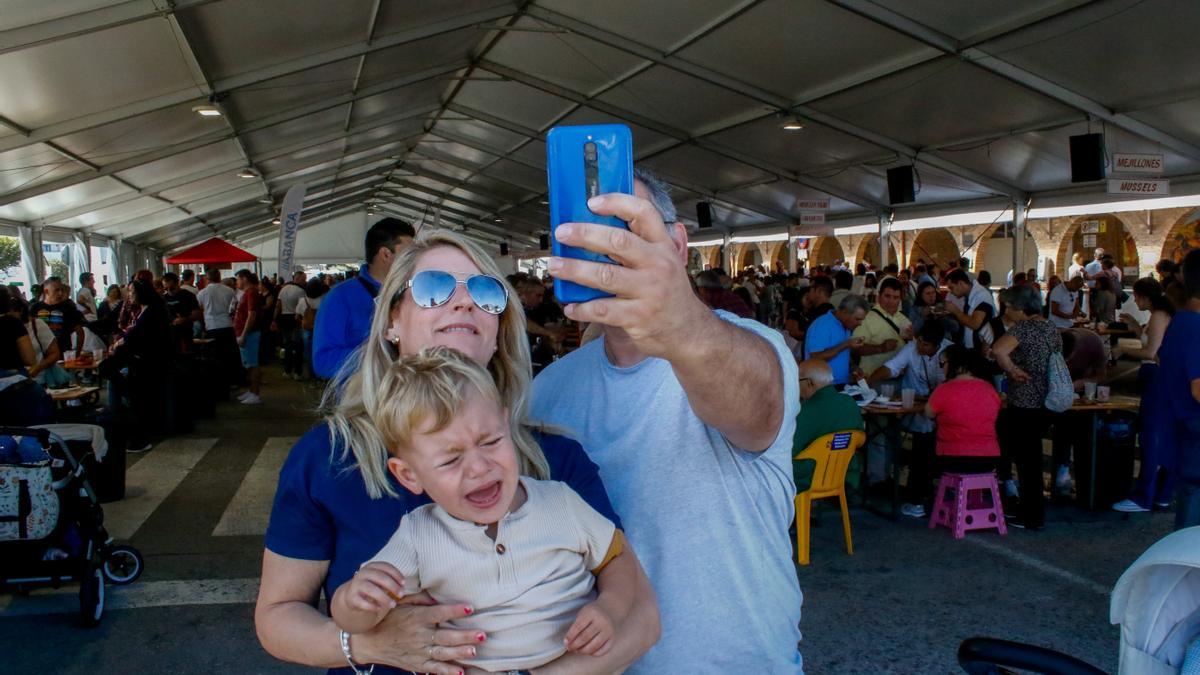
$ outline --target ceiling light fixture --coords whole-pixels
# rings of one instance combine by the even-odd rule
[[[273,200],[271,198],[267,197],[263,197],[258,200],[258,202],[262,204],[271,205],[273,204]]]
[[[275,218],[272,220],[272,224],[277,225],[281,224],[281,222],[280,218]]]
[[[237,173],[237,176],[241,178],[250,179],[258,178],[259,176],[258,172],[251,168],[245,168]]]
[[[192,107],[192,111],[203,117],[218,117],[222,116],[222,112],[215,106],[211,105],[200,105]]]
[[[781,129],[787,131],[798,131],[803,129],[804,125],[799,118],[793,116],[785,119],[781,125]]]

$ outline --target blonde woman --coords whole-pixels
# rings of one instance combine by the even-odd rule
[[[489,370],[506,405],[522,475],[561,481],[572,487],[593,508],[620,527],[595,466],[575,441],[530,429],[525,422],[531,368],[522,309],[491,259],[471,242],[450,232],[425,232],[394,263],[378,295],[368,338],[327,389],[323,405],[325,420],[296,442],[283,468],[266,537],[261,586],[255,616],[258,637],[268,652],[280,659],[311,666],[366,672],[373,663],[377,674],[410,671],[450,675],[464,670],[457,662],[468,658],[479,643],[478,632],[438,627],[469,612],[468,605],[434,605],[427,594],[407,598],[374,629],[351,638],[316,608],[323,590],[327,599],[388,541],[402,515],[430,501],[403,488],[387,470],[388,451],[368,410],[375,409],[381,381],[395,359],[436,345],[454,348]],[[570,652],[536,672],[618,672],[654,645],[660,629],[654,595],[632,551],[603,570],[597,580],[598,595],[633,593],[632,609],[618,620],[610,652],[599,657]],[[632,565],[639,583],[632,588],[612,583],[612,577],[629,572]]]

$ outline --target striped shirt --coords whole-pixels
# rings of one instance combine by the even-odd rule
[[[471,615],[448,623],[452,629],[485,631],[488,640],[478,646],[478,656],[463,663],[490,671],[532,669],[554,660],[565,651],[564,638],[580,609],[595,598],[592,570],[602,566],[614,538],[615,526],[563,483],[521,477],[528,498],[522,506],[499,521],[495,540],[486,535],[485,526],[457,519],[435,504],[424,505],[404,515],[394,536],[370,562],[389,562],[405,576],[405,593],[428,592],[440,604],[469,603],[475,611]]]

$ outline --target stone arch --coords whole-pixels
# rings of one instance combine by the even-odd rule
[[[1169,229],[1159,259],[1168,259],[1181,263],[1185,254],[1191,250],[1200,249],[1200,208],[1182,215]],[[1155,265],[1158,261],[1146,261]]]
[[[847,256],[840,242],[834,236],[822,236],[810,240],[809,251],[809,268],[816,265],[829,266],[840,260],[845,260]]]
[[[786,242],[778,242],[774,250],[774,254],[771,258],[771,271],[774,272],[777,265],[781,265],[785,272],[791,271],[788,268],[788,248],[795,245],[794,241],[790,240]]]
[[[1008,273],[1013,264],[1011,236],[1012,223],[1004,222],[988,227],[980,236],[975,246],[975,254],[973,259],[972,272],[986,270],[991,273],[994,284],[1002,285],[1006,283]],[[1039,250],[1032,233],[1026,227],[1025,234],[1025,268],[1036,268],[1039,255]]]
[[[720,267],[721,261],[721,246],[707,245],[709,246],[703,246],[693,247],[700,253],[701,266],[707,266],[710,268],[715,268]]]
[[[855,263],[865,263],[873,265],[877,268],[881,266],[881,262],[879,240],[879,235],[874,234],[866,236],[859,242],[855,259]],[[899,259],[896,254],[896,250],[889,236],[888,247],[888,261],[898,263]]]
[[[1075,217],[1064,232],[1058,246],[1056,261],[1056,269],[1066,272],[1072,263],[1072,254],[1077,251],[1083,253],[1084,263],[1090,262],[1093,257],[1092,252],[1095,247],[1084,247],[1084,235],[1082,231],[1082,223],[1090,221],[1099,221],[1102,232],[1096,234],[1096,247],[1104,248],[1106,252],[1113,255],[1116,265],[1123,270],[1127,267],[1138,267],[1139,257],[1133,227],[1118,214],[1108,213]]]
[[[757,265],[762,263],[762,256],[758,246],[752,243],[741,244],[741,249],[737,252],[735,269],[740,272],[747,267],[753,265]]]
[[[929,228],[908,233],[912,238],[912,244],[907,256],[910,265],[914,265],[923,258],[926,262],[932,262],[944,269],[950,261],[959,259],[961,253],[958,243],[951,232],[945,228]]]

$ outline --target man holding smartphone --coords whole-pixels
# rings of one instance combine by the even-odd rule
[[[615,296],[565,306],[569,319],[603,324],[603,335],[546,368],[535,381],[530,418],[569,430],[597,464],[614,505],[626,523],[628,537],[644,563],[661,607],[662,635],[656,647],[626,672],[803,672],[798,646],[801,598],[787,529],[793,518],[792,436],[799,403],[797,367],[780,334],[754,321],[711,310],[695,295],[686,272],[687,236],[663,183],[650,173],[636,171],[635,196],[608,193],[589,200],[588,207],[598,215],[614,215],[628,223],[629,230],[581,222],[561,225],[554,234],[561,243],[609,255],[618,265],[555,257],[549,271],[557,278],[610,292]]]

